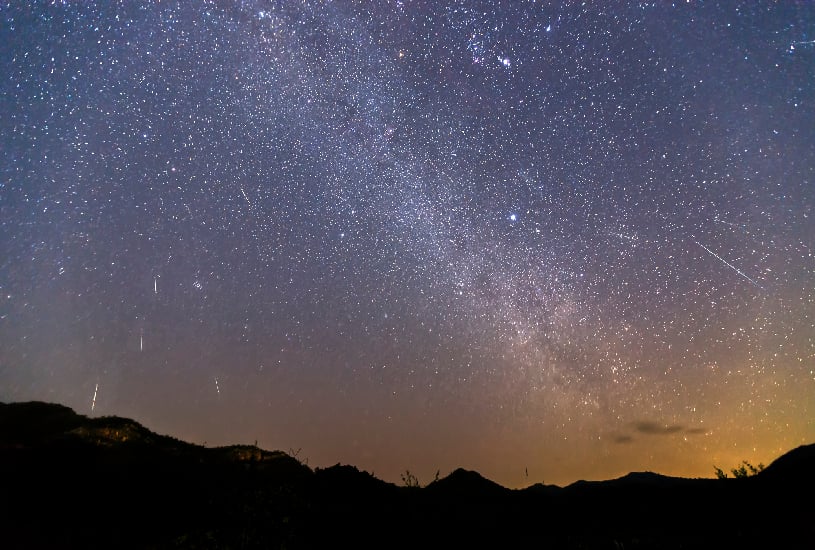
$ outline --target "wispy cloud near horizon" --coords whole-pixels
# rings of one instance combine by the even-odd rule
[[[662,423],[648,420],[641,420],[630,423],[635,433],[643,434],[649,436],[666,436],[675,434],[698,435],[703,435],[708,433],[708,429],[701,427],[687,427],[683,425]],[[637,439],[628,433],[622,433],[614,436],[613,441],[618,444],[628,444],[633,442]]]

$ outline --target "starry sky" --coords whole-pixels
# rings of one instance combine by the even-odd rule
[[[242,443],[291,452],[312,466],[352,464],[390,482],[408,468],[423,483],[463,466],[509,487],[609,478],[640,470],[703,478],[747,460],[766,463],[797,445],[815,441],[815,6],[808,2],[638,2],[225,0],[194,2],[4,2],[0,10],[0,401],[46,400],[66,404],[83,414],[128,416],[161,433],[209,446]]]

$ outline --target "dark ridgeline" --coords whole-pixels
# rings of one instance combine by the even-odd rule
[[[815,483],[815,445],[802,446],[782,456],[757,475],[741,479],[682,479],[641,472],[605,482],[579,482],[566,487],[535,485],[523,490],[508,490],[473,472],[458,470],[424,488],[395,486],[348,465],[312,470],[285,453],[264,451],[253,446],[205,448],[153,433],[132,420],[113,417],[89,419],[61,405],[34,403],[0,404],[0,464],[4,477],[0,494],[0,548],[455,548],[478,547],[501,548],[815,548],[815,508],[811,502]]]

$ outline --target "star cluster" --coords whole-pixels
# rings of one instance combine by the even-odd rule
[[[604,478],[643,468],[677,475],[712,476],[711,464],[768,461],[793,446],[815,440],[812,397],[815,393],[815,91],[815,8],[806,4],[768,2],[579,4],[535,2],[249,1],[237,2],[38,2],[0,5],[0,379],[0,401],[35,399],[63,402],[85,413],[132,416],[156,430],[208,445],[254,441],[267,448],[300,449],[316,465],[349,462],[392,481],[406,468],[427,476],[438,469],[473,468],[507,486]]]

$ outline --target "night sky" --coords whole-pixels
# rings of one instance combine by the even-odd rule
[[[636,470],[707,478],[744,460],[767,463],[790,448],[815,441],[815,9],[811,2],[634,2],[410,1],[223,1],[204,2],[6,2],[0,13],[0,402],[38,400],[64,403],[82,414],[130,416],[157,432],[208,446],[241,443],[296,453],[311,466],[351,464],[393,482],[408,468],[423,482],[462,466],[510,487],[615,477]]]

